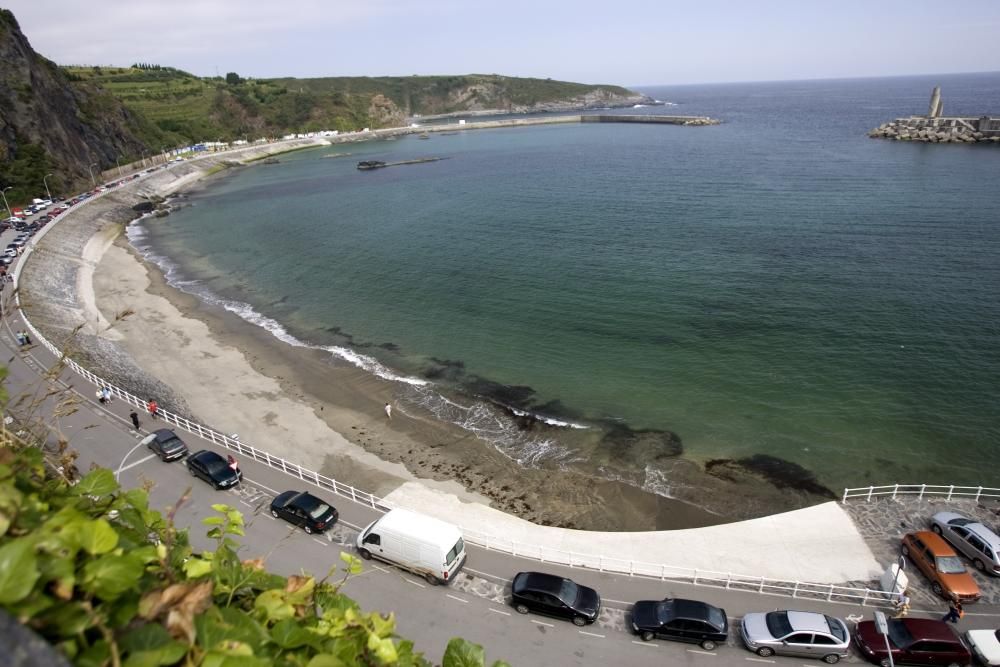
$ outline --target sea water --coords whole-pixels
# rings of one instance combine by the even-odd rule
[[[673,432],[687,457],[699,461],[765,454],[802,465],[830,488],[883,483],[997,484],[1000,446],[1000,147],[917,144],[868,139],[866,131],[896,117],[925,112],[932,86],[941,85],[947,114],[1000,114],[1000,74],[642,88],[650,95],[677,105],[628,112],[710,115],[724,123],[708,127],[625,124],[575,124],[480,131],[339,145],[281,156],[281,163],[247,168],[193,194],[168,218],[142,224],[135,242],[170,269],[170,281],[268,328],[288,344],[319,346],[400,384],[400,396],[466,426],[525,465],[541,465],[549,458],[585,468],[597,451],[575,451],[557,439],[519,436],[474,398],[489,398],[562,424],[601,430],[616,426]],[[442,161],[363,172],[354,167],[360,159],[395,161],[440,156]],[[669,474],[632,460],[636,473],[669,488]],[[465,401],[438,400],[443,389],[459,390]],[[615,460],[615,452],[599,452],[601,461]]]

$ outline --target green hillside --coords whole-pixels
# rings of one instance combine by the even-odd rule
[[[540,79],[482,75],[392,77],[356,77],[244,79],[232,72],[224,77],[201,78],[173,68],[143,65],[126,68],[78,67],[62,68],[76,85],[99,88],[117,97],[129,110],[150,121],[152,129],[141,136],[155,151],[160,145],[173,145],[194,141],[231,140],[324,130],[348,131],[402,125],[409,116],[492,109],[511,111],[535,110],[538,105],[581,100],[590,95],[606,101],[631,98],[636,94],[617,86],[602,86]]]

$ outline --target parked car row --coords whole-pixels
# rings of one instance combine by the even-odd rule
[[[973,575],[968,570],[959,554],[965,556],[980,573],[996,576],[1000,576],[1000,536],[980,522],[953,512],[939,512],[930,519],[930,530],[917,531],[907,534],[902,538],[901,551],[927,579],[934,593],[944,598],[957,600],[963,603],[975,602],[981,598],[981,591]]]

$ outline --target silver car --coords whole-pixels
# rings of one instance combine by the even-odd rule
[[[744,615],[740,628],[743,641],[747,648],[762,657],[780,654],[821,659],[828,664],[835,664],[842,658],[847,657],[851,634],[842,620],[819,613],[798,611],[774,611],[766,613],[752,613]]]
[[[970,559],[978,571],[1000,576],[1000,537],[982,523],[954,512],[941,512],[934,515],[931,520],[931,530],[942,536],[958,550]]]

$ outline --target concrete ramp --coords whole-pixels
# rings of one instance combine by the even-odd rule
[[[710,527],[670,531],[634,532],[598,532],[540,526],[482,505],[461,502],[454,496],[432,490],[418,483],[405,483],[383,499],[390,505],[418,509],[422,512],[459,525],[471,541],[526,556],[590,567],[668,577],[690,577],[689,569],[786,580],[829,584],[874,579],[882,569],[846,512],[835,502],[751,520]]]

